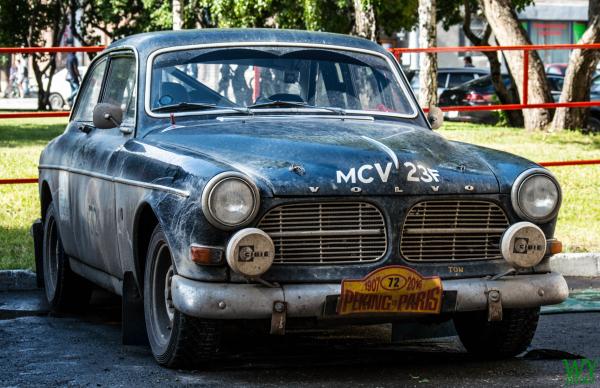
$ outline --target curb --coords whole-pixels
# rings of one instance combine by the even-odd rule
[[[561,253],[563,254],[558,254],[551,257],[549,262],[550,268],[553,272],[557,272],[567,276],[592,277],[600,276],[600,253]]]
[[[0,291],[28,290],[37,289],[36,279],[36,275],[33,271],[29,270],[0,270]]]
[[[564,276],[587,277],[595,277],[600,276],[600,253],[563,253],[552,256],[549,261],[550,269],[554,272],[562,273]],[[0,291],[29,290],[37,289],[36,278],[35,272],[28,270],[0,270]]]

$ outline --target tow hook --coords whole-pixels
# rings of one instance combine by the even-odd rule
[[[501,294],[499,290],[495,289],[491,289],[487,291],[488,309],[488,322],[497,321],[502,321],[502,311]]]
[[[270,335],[285,335],[286,318],[287,308],[287,303],[283,301],[274,301],[273,305]]]

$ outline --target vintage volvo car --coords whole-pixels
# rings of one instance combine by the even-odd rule
[[[532,162],[503,152],[447,140],[431,129],[441,124],[435,107],[427,118],[417,103],[395,57],[373,42],[342,35],[280,30],[235,29],[147,33],[119,40],[95,58],[85,77],[66,130],[46,147],[40,158],[39,188],[42,218],[33,224],[37,272],[52,308],[65,311],[86,305],[94,284],[123,296],[123,339],[127,344],[147,340],[158,363],[173,367],[210,359],[217,350],[223,323],[254,321],[279,334],[296,323],[444,322],[452,320],[467,351],[490,357],[509,357],[526,349],[536,329],[540,306],[562,302],[569,292],[562,276],[549,270],[548,258],[562,248],[553,235],[561,200],[561,188],[551,173]]]

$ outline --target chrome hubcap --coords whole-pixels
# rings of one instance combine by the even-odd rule
[[[170,323],[169,330],[172,326],[172,324],[174,317],[175,311],[172,298],[171,286],[173,274],[173,266],[171,265],[168,270],[166,274],[164,294],[165,296],[165,304],[166,310]]]

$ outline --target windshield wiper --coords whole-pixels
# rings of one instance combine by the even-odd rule
[[[181,102],[176,104],[166,105],[159,107],[153,109],[154,112],[167,112],[204,110],[213,109],[221,109],[225,110],[227,109],[232,110],[243,113],[250,114],[249,109],[247,108],[236,106],[221,106],[216,104],[204,103],[199,103]]]
[[[342,108],[334,107],[329,107],[317,106],[309,104],[305,102],[293,101],[289,101],[276,100],[250,105],[246,108],[253,109],[257,108],[280,107],[299,107],[315,109],[321,109],[330,111],[342,115],[346,115],[346,110]]]

